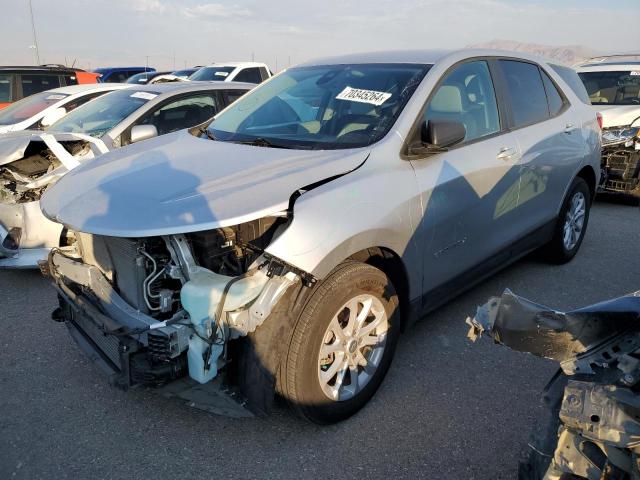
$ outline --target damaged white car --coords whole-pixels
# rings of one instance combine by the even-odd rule
[[[224,84],[210,83],[206,84],[179,84],[136,87],[122,84],[118,89],[77,108],[41,131],[31,130],[10,133],[0,136],[0,268],[36,268],[38,261],[46,258],[50,248],[68,244],[67,232],[62,225],[50,221],[42,215],[38,201],[43,192],[62,176],[82,163],[115,148],[206,122],[220,110],[250,89],[254,85],[230,83]],[[60,117],[61,110],[56,110],[51,114]]]
[[[318,423],[336,422],[354,413],[371,398],[388,370],[402,326],[527,252],[542,246],[553,261],[568,262],[578,251],[586,230],[590,204],[599,172],[600,134],[594,111],[582,102],[544,60],[490,51],[423,52],[368,54],[327,59],[289,69],[257,87],[217,116],[210,126],[178,132],[112,152],[70,173],[42,196],[41,206],[45,215],[75,233],[75,244],[52,251],[42,269],[53,278],[61,303],[52,317],[65,322],[75,340],[120,386],[145,385],[162,386],[161,392],[186,398],[190,404],[225,413],[235,411],[219,392],[230,391],[253,413],[268,412],[276,390],[303,416]]]
[[[585,86],[591,102],[596,110],[602,115],[603,131],[601,189],[607,192],[634,196],[640,198],[640,60],[640,55],[612,55],[591,60],[576,69]]]

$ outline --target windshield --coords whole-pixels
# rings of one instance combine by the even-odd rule
[[[209,127],[209,131],[217,140],[255,143],[292,148],[335,149],[364,146],[374,143],[386,134],[428,70],[430,66],[410,64],[359,64],[304,67],[290,69],[273,78],[257,89],[242,97],[223,112]]]
[[[184,77],[184,78],[188,77],[197,71],[198,70],[192,69],[186,69],[184,70],[174,71],[172,74],[177,77]]]
[[[85,133],[95,137],[102,136],[150,100],[156,97],[157,93],[142,91],[133,91],[129,89],[123,89],[102,96],[76,109],[63,118],[46,129],[47,131],[81,133]]]
[[[636,71],[613,71],[581,72],[579,75],[585,86],[592,104],[597,105],[636,105],[640,104],[640,70]]]
[[[144,73],[139,73],[129,77],[125,83],[142,84],[146,83],[149,79],[154,74],[149,72],[142,72]]]
[[[27,97],[9,106],[4,109],[0,110],[0,125],[12,125],[28,119],[69,96],[70,95],[49,91],[45,91]]]
[[[212,66],[210,67],[204,67],[200,69],[194,73],[189,77],[189,80],[198,81],[224,81],[228,76],[236,67],[222,66]]]

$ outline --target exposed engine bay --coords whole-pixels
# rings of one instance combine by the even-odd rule
[[[23,203],[38,200],[45,189],[69,169],[44,141],[31,141],[26,148],[23,155],[17,160],[0,165],[0,202],[8,204]],[[80,158],[93,157],[89,142],[81,140],[61,142],[57,144],[70,156]]]
[[[617,127],[603,129],[602,162],[601,189],[607,192],[631,195],[640,197],[640,144],[639,129],[631,127]]]
[[[489,335],[495,342],[516,350],[557,361],[561,369],[546,387],[543,398],[548,419],[539,422],[529,444],[528,460],[520,465],[519,479],[587,479],[591,480],[640,479],[640,292],[618,298],[568,312],[560,312],[519,297],[507,290],[501,297],[490,299],[488,303],[478,308],[475,318],[466,320],[470,326],[469,337],[474,341],[483,334]]]
[[[199,384],[210,382],[229,361],[229,342],[253,332],[269,315],[273,307],[293,283],[313,281],[306,275],[263,253],[264,249],[289,219],[284,215],[257,219],[240,225],[199,232],[159,237],[123,238],[77,233],[74,247],[53,249],[43,270],[53,277],[60,295],[60,308],[54,312],[54,319],[67,322],[72,334],[81,346],[83,342],[110,372],[114,383],[124,388],[135,385],[160,386],[187,376]]]

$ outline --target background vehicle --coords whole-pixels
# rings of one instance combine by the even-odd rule
[[[89,101],[111,91],[127,87],[121,84],[86,84],[58,88],[34,94],[15,103],[0,111],[0,134],[15,131],[28,129],[37,130],[52,124],[71,111]]]
[[[195,67],[197,68],[185,69],[172,72],[167,72],[164,74],[153,77],[148,83],[160,83],[178,81],[187,81],[192,74],[198,71],[201,67]]]
[[[188,80],[197,81],[237,81],[257,84],[273,76],[266,64],[253,62],[229,62],[227,63],[217,63],[207,66],[201,68],[190,76]]]
[[[39,67],[21,66],[10,66],[0,67],[0,109],[5,107],[11,103],[36,93],[65,86],[97,82],[97,75],[83,70],[65,67],[60,65],[44,65]]]
[[[37,261],[45,258],[50,249],[66,242],[66,232],[61,225],[47,220],[39,210],[39,198],[43,192],[63,175],[80,164],[112,149],[199,124],[206,121],[253,86],[239,83],[220,84],[212,83],[204,84],[179,83],[125,88],[104,95],[76,109],[41,132],[27,131],[4,134],[0,139],[0,267],[37,267]]]
[[[237,387],[253,411],[268,411],[275,387],[303,417],[323,424],[344,419],[366,404],[381,383],[391,363],[400,328],[529,251],[543,247],[550,260],[567,263],[577,252],[585,233],[600,163],[600,131],[592,107],[582,102],[549,62],[521,54],[480,50],[450,52],[397,52],[354,55],[324,59],[288,69],[261,85],[216,116],[208,128],[179,132],[111,153],[70,173],[44,195],[40,206],[47,217],[59,221],[76,234],[77,243],[65,251],[52,251],[47,265],[62,298],[54,318],[66,321],[74,337],[120,386],[170,384],[172,393],[185,395],[219,385],[223,376]]]
[[[128,78],[125,83],[140,85],[148,84],[150,80],[162,75],[170,74],[171,72],[167,71],[163,71],[159,72],[155,71],[153,72],[144,72],[136,74]]]
[[[579,66],[577,70],[585,86],[591,102],[596,110],[601,113],[603,122],[603,146],[601,187],[604,191],[640,197],[640,55],[613,55],[593,59]]]
[[[102,68],[98,68],[93,70],[94,73],[98,74],[98,81],[101,82],[124,83],[130,77],[139,73],[150,72],[154,72],[156,68],[146,67],[106,67]]]

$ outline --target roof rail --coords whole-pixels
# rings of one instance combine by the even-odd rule
[[[628,53],[624,54],[620,54],[602,55],[589,58],[584,61],[584,63],[597,63],[606,61],[607,59],[611,59],[615,58],[616,59],[626,58],[633,59],[640,59],[640,53]]]

